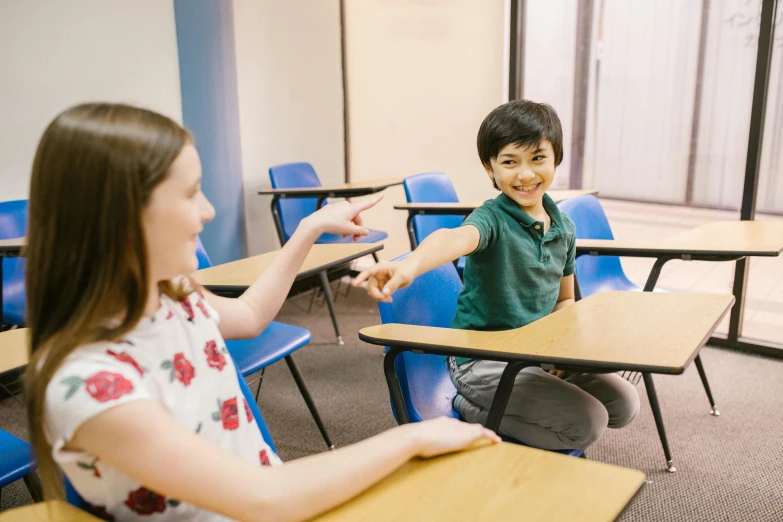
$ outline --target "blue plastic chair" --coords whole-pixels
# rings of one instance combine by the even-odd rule
[[[275,220],[281,245],[285,244],[291,237],[302,220],[317,210],[318,198],[282,198],[277,201],[273,210],[273,216]],[[320,187],[321,183],[312,165],[304,162],[277,165],[270,168],[269,173],[272,188],[295,188]],[[353,239],[349,237],[345,238],[339,235],[331,234],[324,234],[315,242],[319,244],[353,243]],[[359,239],[360,243],[374,243],[384,239],[389,235],[383,231],[371,230],[369,235]]]
[[[600,291],[641,291],[642,287],[630,281],[624,272],[619,257],[615,256],[595,256],[583,255],[576,260],[576,269],[580,292],[582,298],[586,297]],[[591,195],[584,195],[562,201],[559,205],[560,210],[571,218],[576,226],[576,238],[581,239],[613,240],[614,238],[607,218],[597,198]]]
[[[293,360],[292,353],[310,342],[312,334],[306,329],[278,322],[272,322],[258,337],[251,339],[226,341],[227,348],[242,376],[248,376],[262,370],[281,359],[285,360],[300,392],[329,449],[334,448],[301,373]],[[208,268],[213,266],[199,238],[197,248],[198,269]],[[261,385],[260,381],[255,399],[257,401]]]
[[[237,377],[244,397],[247,403],[265,441],[276,454],[277,452],[273,440],[251,391],[247,383],[237,368]],[[70,504],[85,511],[90,511],[90,506],[78,493],[73,487],[68,478],[64,476],[64,480],[66,499]]]
[[[463,286],[452,263],[447,263],[419,276],[407,287],[398,289],[394,294],[392,303],[378,303],[382,324],[392,323],[449,328],[456,312],[457,298]],[[410,421],[416,422],[441,416],[460,418],[458,413],[453,409],[452,402],[457,392],[450,378],[443,355],[419,354],[405,350],[395,358],[395,367]],[[584,450],[563,450],[558,452],[574,456],[582,456]],[[502,436],[503,440],[519,444],[523,443],[509,437]],[[404,254],[393,261],[401,261],[410,254]]]
[[[22,478],[34,502],[43,501],[42,485],[34,471],[37,467],[31,445],[6,431],[0,430],[0,465],[0,488]]]
[[[23,326],[25,322],[25,287],[24,274],[26,263],[25,258],[2,258],[2,323]],[[0,202],[0,239],[10,239],[25,236],[27,223],[27,200],[15,200],[13,201]]]
[[[408,177],[403,181],[407,202],[412,203],[445,202],[460,202],[450,178],[446,174],[439,172],[432,172],[419,174]],[[451,229],[460,227],[465,216],[453,215],[414,215],[409,228],[409,237],[411,250],[415,249],[425,238],[438,229],[445,228]],[[459,258],[456,265],[458,273],[461,277],[464,270],[466,258],[464,256]]]

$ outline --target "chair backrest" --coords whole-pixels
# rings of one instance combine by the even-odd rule
[[[199,237],[197,240],[197,247],[196,254],[198,262],[198,270],[209,268],[213,266],[209,257]]]
[[[382,323],[398,323],[449,328],[456,311],[457,297],[463,287],[453,263],[447,263],[416,278],[408,287],[397,290],[393,295],[393,303],[379,303]],[[426,354],[418,354],[407,351],[400,354],[395,360],[395,369],[399,379],[411,422],[443,416],[459,418],[457,413],[452,409],[452,401],[457,392],[450,379],[443,356]],[[408,253],[394,260],[397,261],[404,259]]]
[[[450,179],[446,174],[438,172],[431,172],[414,175],[406,178],[403,182],[407,201],[413,203],[438,202],[459,202],[458,196]],[[413,219],[413,228],[416,241],[418,245],[429,235],[440,228],[456,228],[460,226],[463,220],[463,216],[449,215],[415,215]]]
[[[2,287],[3,297],[3,309],[0,313],[3,322],[11,324],[24,325],[25,307],[25,287],[24,274],[26,266],[26,258],[4,258],[0,261],[3,265]],[[0,202],[0,239],[9,239],[26,236],[28,200],[14,200],[10,201]]]
[[[243,395],[249,406],[253,417],[255,418],[265,442],[277,453],[276,448],[254,397],[242,375],[237,371],[237,376]],[[89,511],[89,505],[78,493],[73,487],[65,475],[64,477],[65,489],[67,501],[72,505],[84,510]]]
[[[273,166],[269,170],[269,174],[272,188],[295,188],[320,187],[321,183],[312,165],[305,162],[298,162]],[[283,231],[282,244],[289,240],[298,226],[300,221],[316,211],[317,198],[280,198],[275,205]]]
[[[584,195],[562,201],[559,205],[560,210],[572,219],[576,227],[576,238],[581,239],[595,239],[610,240],[614,239],[609,222],[598,199],[591,195]],[[619,258],[615,256],[595,256],[583,255],[576,260],[577,276],[582,297],[586,297],[598,291],[612,289],[613,285],[611,281],[620,282],[624,285],[632,285],[625,275]]]
[[[24,236],[26,234],[27,216],[27,208],[28,204],[27,200],[15,200],[11,201],[0,202],[0,239],[10,239]]]

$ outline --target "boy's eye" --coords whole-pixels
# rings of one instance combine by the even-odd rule
[[[506,160],[501,164],[506,165],[513,165],[515,162],[512,160]]]
[[[545,159],[547,157],[542,155],[538,155],[533,158],[533,161],[540,161]]]

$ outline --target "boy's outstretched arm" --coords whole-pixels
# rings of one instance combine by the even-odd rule
[[[360,273],[353,282],[353,286],[357,287],[366,280],[368,294],[375,299],[382,302],[392,302],[391,295],[399,288],[406,287],[418,276],[445,263],[454,261],[460,257],[472,253],[479,245],[480,235],[478,229],[472,225],[467,225],[454,229],[440,229],[429,235],[407,258],[400,262],[388,262],[380,263]]]

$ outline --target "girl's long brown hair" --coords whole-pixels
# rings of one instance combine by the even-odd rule
[[[148,297],[148,279],[147,252],[142,223],[142,211],[149,202],[152,190],[164,179],[171,164],[191,138],[185,129],[170,119],[154,112],[121,104],[91,103],[73,107],[58,115],[43,133],[35,156],[31,180],[26,255],[27,323],[30,329],[31,356],[26,375],[26,399],[31,437],[47,499],[58,496],[58,475],[44,431],[44,406],[47,385],[62,362],[75,348],[88,343],[119,338],[134,328],[142,316]],[[167,282],[159,285],[162,292],[176,299],[182,298],[182,292]]]

